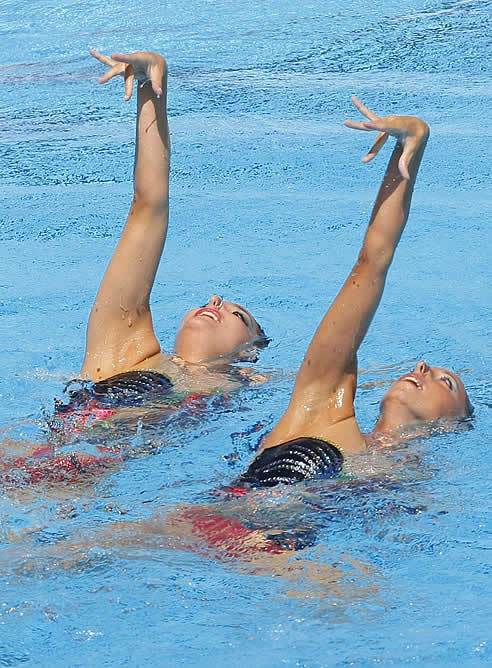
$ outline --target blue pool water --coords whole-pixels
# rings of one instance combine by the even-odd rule
[[[0,337],[4,350],[0,380],[0,438],[44,441],[46,414],[82,362],[86,321],[97,287],[126,215],[131,191],[134,103],[126,104],[114,86],[98,87],[99,66],[87,56],[90,47],[106,52],[152,48],[168,57],[170,119],[173,143],[170,233],[153,297],[154,321],[164,348],[169,350],[182,313],[216,292],[249,306],[274,341],[261,357],[261,368],[273,373],[271,382],[214,405],[208,413],[179,423],[128,429],[127,446],[148,446],[150,455],[131,459],[118,471],[86,483],[0,489],[0,666],[175,665],[225,666],[234,661],[256,666],[490,665],[491,484],[490,233],[490,1],[421,0],[276,2],[236,3],[230,1],[138,3],[113,7],[98,0],[78,4],[36,0],[28,4],[5,0],[0,5],[2,95],[0,99],[0,267]],[[392,268],[384,300],[358,358],[362,371],[356,408],[363,428],[371,429],[384,388],[421,358],[461,373],[476,409],[472,429],[435,435],[387,455],[387,462],[400,461],[398,482],[389,476],[370,481],[375,462],[369,455],[361,484],[294,490],[237,503],[237,510],[277,525],[294,521],[317,531],[317,541],[299,555],[313,566],[295,581],[270,571],[168,547],[96,551],[80,562],[63,563],[63,541],[120,520],[142,520],[175,504],[201,502],[209,490],[226,484],[245,468],[258,441],[285,410],[295,372],[314,329],[355,259],[387,154],[366,166],[359,164],[371,138],[343,128],[343,118],[357,118],[349,102],[354,93],[379,113],[416,113],[430,122],[432,135],[418,180],[410,221]],[[62,559],[47,558],[45,549],[59,541]],[[333,565],[340,575],[331,584],[321,577]],[[317,503],[298,503],[303,493]]]

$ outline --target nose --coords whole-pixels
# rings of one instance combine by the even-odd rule
[[[210,305],[218,309],[222,308],[223,301],[221,296],[215,294],[210,297],[209,302]]]
[[[429,371],[429,367],[425,360],[421,360],[417,362],[415,369],[415,371],[423,375]]]

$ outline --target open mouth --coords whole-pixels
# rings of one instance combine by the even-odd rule
[[[399,379],[402,381],[407,381],[411,382],[416,385],[417,388],[421,390],[422,388],[422,386],[418,381],[413,375],[408,375],[401,378]]]
[[[209,318],[217,322],[221,322],[221,317],[218,311],[214,309],[207,308],[204,308],[200,309],[196,312],[195,317],[204,316]]]

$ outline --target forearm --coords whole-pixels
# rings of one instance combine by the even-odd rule
[[[371,264],[379,271],[385,274],[389,267],[408,218],[413,191],[418,171],[428,138],[428,130],[421,140],[409,167],[409,179],[404,179],[399,170],[399,163],[403,150],[399,141],[395,146],[377,196],[358,262],[365,262]]]
[[[170,142],[167,114],[167,68],[165,68],[162,80],[162,94],[158,97],[149,82],[138,86],[138,107],[136,133],[136,145],[134,175],[134,190],[135,204],[157,208],[166,208],[168,204],[169,186]]]

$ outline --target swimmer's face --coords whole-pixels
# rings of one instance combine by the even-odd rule
[[[424,361],[419,361],[412,372],[404,375],[393,383],[381,402],[382,411],[383,415],[390,411],[398,411],[401,415],[401,425],[419,422],[431,422],[441,419],[449,419],[462,417],[468,413],[469,400],[461,379],[454,373],[448,370],[436,367],[431,367]]]
[[[176,337],[175,352],[186,361],[195,362],[212,360],[238,352],[260,336],[260,327],[249,311],[238,304],[224,301],[217,295],[212,295],[205,306],[188,311],[183,318]]]

